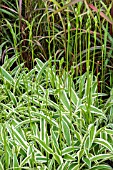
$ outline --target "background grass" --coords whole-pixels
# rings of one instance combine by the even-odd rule
[[[26,169],[57,170],[85,170],[112,169],[113,151],[113,108],[112,104],[113,92],[112,88],[113,66],[112,52],[113,48],[112,37],[112,17],[110,11],[112,8],[112,2],[108,1],[81,1],[79,0],[67,1],[60,0],[42,1],[13,1],[2,0],[0,4],[0,14],[1,18],[0,23],[0,60],[1,64],[0,71],[0,145],[0,170],[12,169],[17,170]]]

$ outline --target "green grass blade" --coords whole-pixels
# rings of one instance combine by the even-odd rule
[[[7,81],[12,85],[16,84],[15,83],[15,82],[12,76],[2,67],[0,68],[0,72],[3,78]]]
[[[3,170],[4,170],[3,164],[2,164],[0,160],[0,169]]]
[[[29,155],[23,160],[22,161],[20,164],[20,168],[21,168],[26,164],[27,164],[29,160],[31,157],[31,155]]]
[[[43,65],[38,73],[38,75],[36,77],[37,80],[35,81],[39,82],[42,74],[45,70],[49,63],[51,59],[50,59],[44,64]]]
[[[104,170],[102,169],[107,170],[112,170],[111,166],[103,164],[102,165],[98,165],[91,168],[90,170]]]
[[[17,157],[15,153],[14,152],[13,159],[13,169],[20,170],[22,169],[18,167],[20,166],[19,165]]]
[[[38,137],[32,136],[30,137],[39,143],[38,144],[42,147],[43,147],[43,148],[47,153],[52,154],[53,154],[53,150],[49,147],[47,145],[44,141],[40,140]]]
[[[61,101],[65,109],[66,108],[69,112],[70,110],[70,103],[66,93],[63,89],[59,94],[60,101]]]
[[[65,121],[63,119],[62,121],[62,128],[64,136],[68,146],[72,145],[71,144],[71,136],[69,127]]]
[[[90,161],[95,161],[107,159],[113,158],[113,155],[111,154],[98,154],[100,155],[96,155],[90,158]]]
[[[89,149],[90,149],[92,145],[95,138],[96,132],[96,126],[93,125],[95,124],[91,124],[91,126],[90,124],[88,128],[89,134]]]
[[[107,141],[103,139],[99,138],[95,138],[94,141],[94,143],[96,143],[103,146],[111,152],[113,153],[113,148],[111,144]]]
[[[21,135],[15,128],[13,125],[12,128],[13,132],[12,132],[14,136],[15,140],[16,139],[23,149],[27,150],[28,146],[27,140],[26,142],[24,139]]]
[[[67,147],[62,150],[62,155],[68,154],[75,151],[76,148],[71,146]]]
[[[16,107],[17,105],[17,101],[15,96],[9,89],[8,91],[9,95],[11,100],[12,101],[14,106]]]
[[[54,155],[53,155],[55,160],[56,160],[59,165],[61,165],[63,162],[63,160],[61,156],[55,153]]]

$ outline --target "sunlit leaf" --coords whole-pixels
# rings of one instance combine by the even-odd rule
[[[14,85],[14,80],[12,76],[2,67],[0,68],[0,72],[4,79],[8,81],[10,84]]]
[[[109,159],[113,157],[113,155],[111,154],[98,154],[100,155],[96,155],[90,158],[90,161],[96,161],[105,159]]]

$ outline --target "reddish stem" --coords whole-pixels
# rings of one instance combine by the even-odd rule
[[[113,38],[113,25],[111,23],[110,26],[110,34]],[[110,12],[112,18],[113,20],[113,2],[112,5]]]

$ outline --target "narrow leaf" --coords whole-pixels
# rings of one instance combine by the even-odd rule
[[[3,164],[2,164],[0,160],[0,170],[4,170]]]
[[[31,155],[29,155],[20,163],[20,167],[24,166],[27,162],[28,164],[28,162],[31,157]]]
[[[56,160],[59,165],[63,163],[63,160],[61,156],[55,153],[54,156],[55,161]]]
[[[26,151],[28,146],[28,145],[27,141],[24,140],[20,134],[14,127],[13,125],[12,127],[14,139],[15,137],[16,139],[23,149],[24,148]]]
[[[56,5],[60,7],[61,8],[57,10],[53,13],[56,14],[59,12],[60,12],[68,7],[73,5],[79,2],[82,2],[84,0],[73,0],[68,3],[62,7],[59,6],[57,2],[58,1],[52,0],[51,0],[52,2],[56,4]],[[51,17],[51,16],[52,15],[48,16]]]
[[[0,71],[4,79],[5,78],[10,84],[14,85],[14,80],[12,76],[3,68],[1,66]]]
[[[74,151],[75,151],[75,147],[69,146],[71,147],[67,147],[62,150],[62,155],[68,154]]]
[[[113,25],[113,22],[102,12],[100,12],[100,16],[102,17],[111,24]],[[94,12],[98,12],[99,11],[93,4],[89,4],[89,6],[92,10],[93,9]]]
[[[65,138],[68,146],[72,145],[71,144],[71,136],[69,127],[65,121],[63,119],[62,122],[62,128],[64,135]]]
[[[100,144],[98,145],[102,145],[103,146],[111,152],[113,153],[113,148],[109,142],[103,139],[99,138],[95,138],[94,142]]]
[[[60,96],[59,96],[62,103],[65,109],[66,108],[69,112],[70,110],[70,103],[66,93],[63,89],[60,93]]]
[[[86,166],[87,164],[90,169],[91,165],[91,161],[86,157],[81,158],[83,159],[84,163],[86,163]]]
[[[90,149],[95,138],[96,132],[96,126],[95,128],[94,124],[89,125],[89,129],[88,127],[89,133],[89,149]]]
[[[12,101],[14,106],[17,106],[17,101],[15,96],[9,89],[8,92],[11,100]]]
[[[19,165],[17,157],[15,153],[14,152],[13,159],[13,169],[20,170],[21,170],[19,167]]]
[[[37,137],[33,136],[31,136],[34,140],[38,142],[41,147],[43,147],[44,150],[50,154],[53,154],[53,150],[49,147],[47,146],[45,142],[41,140]]]
[[[113,157],[113,155],[111,154],[98,154],[100,155],[96,155],[90,158],[91,161],[97,161],[103,159],[101,160],[105,159],[109,159]]]
[[[103,164],[102,165],[98,165],[91,168],[90,170],[104,170],[102,169],[107,170],[112,170],[111,166],[110,166]]]

